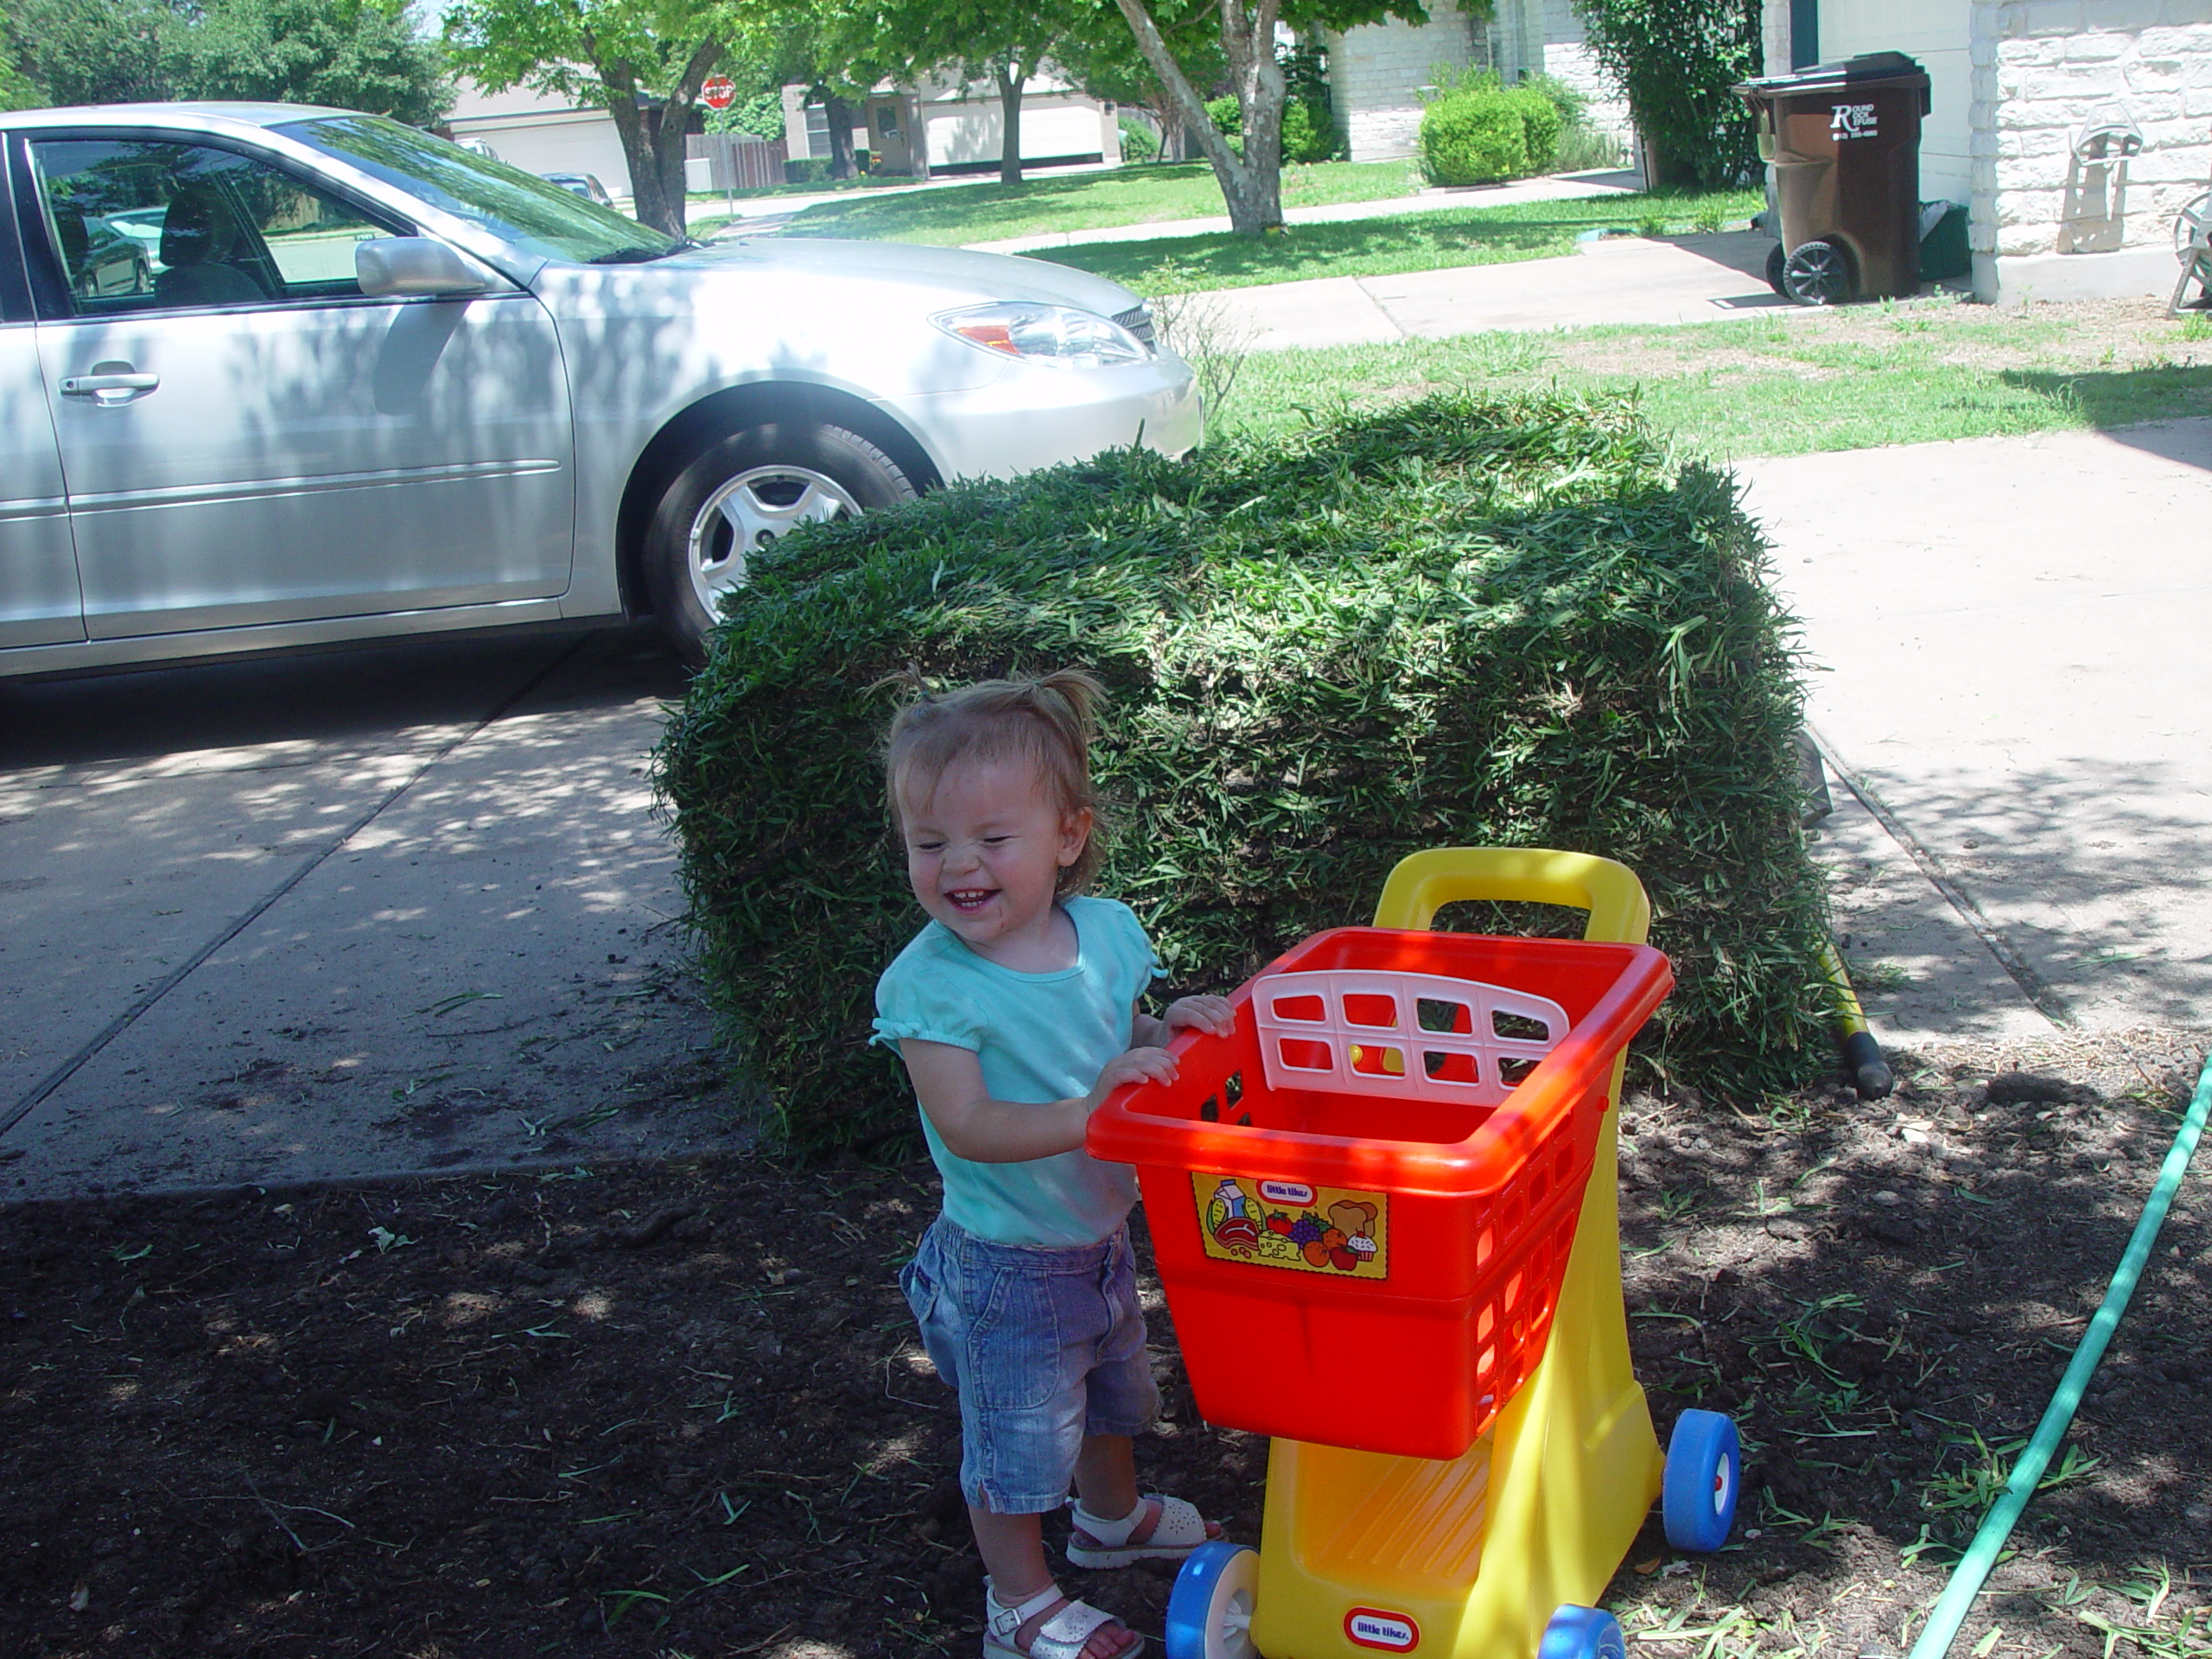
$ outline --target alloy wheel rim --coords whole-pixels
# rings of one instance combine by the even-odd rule
[[[688,537],[687,565],[694,592],[709,615],[715,614],[718,596],[747,581],[750,557],[800,524],[823,522],[861,511],[849,493],[829,475],[801,466],[775,465],[750,468],[728,479],[709,495],[696,512]]]

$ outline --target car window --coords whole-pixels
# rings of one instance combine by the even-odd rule
[[[579,263],[618,263],[660,257],[684,245],[549,180],[386,118],[352,114],[317,118],[282,126],[277,130],[311,147],[320,149],[444,212],[484,228],[512,246],[537,257]]]
[[[361,294],[353,270],[356,244],[394,232],[350,205],[266,162],[222,148],[178,142],[135,139],[35,139],[31,149],[38,196],[75,312],[79,315],[353,297]]]

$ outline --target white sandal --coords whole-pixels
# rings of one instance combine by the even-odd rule
[[[1064,1554],[1071,1565],[1093,1570],[1120,1568],[1144,1560],[1182,1560],[1212,1536],[1198,1508],[1181,1498],[1147,1493],[1128,1516],[1110,1522],[1090,1514],[1077,1499],[1068,1500],[1075,1527]],[[1139,1544],[1129,1541],[1145,1514],[1147,1503],[1160,1505],[1158,1517],[1149,1536]]]
[[[1084,1602],[1071,1599],[1040,1627],[1026,1651],[1015,1644],[1021,1624],[1065,1598],[1056,1585],[1051,1584],[1012,1608],[1001,1604],[988,1578],[986,1581],[987,1622],[982,1650],[984,1659],[1080,1659],[1091,1637],[1103,1627],[1122,1621]],[[1140,1636],[1115,1659],[1134,1659],[1144,1648]]]

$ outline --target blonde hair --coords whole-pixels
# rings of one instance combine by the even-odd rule
[[[1059,873],[1056,890],[1063,895],[1079,892],[1088,884],[1100,860],[1101,809],[1090,772],[1090,747],[1096,730],[1095,711],[1107,700],[1099,681],[1080,670],[1059,670],[1033,679],[983,681],[943,694],[932,694],[916,670],[887,680],[913,695],[893,719],[883,751],[887,792],[894,823],[899,823],[902,792],[920,783],[925,799],[945,772],[960,761],[1029,760],[1063,818],[1089,813],[1092,829],[1077,859]]]

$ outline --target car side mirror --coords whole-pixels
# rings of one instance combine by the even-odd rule
[[[424,237],[385,237],[362,241],[355,245],[356,277],[364,294],[372,296],[434,296],[483,294],[493,285],[493,277],[484,267],[444,242]]]

